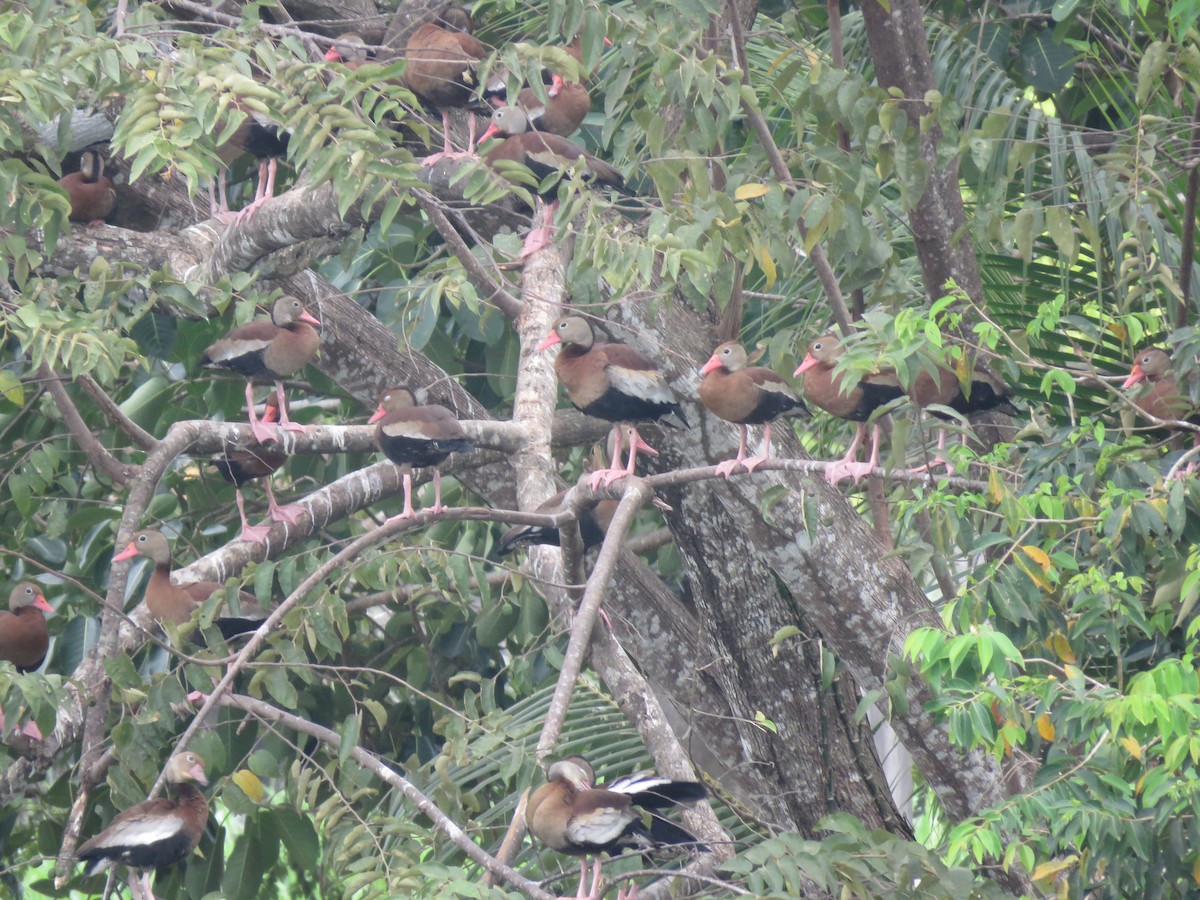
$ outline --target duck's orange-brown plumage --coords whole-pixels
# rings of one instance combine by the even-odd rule
[[[137,804],[117,814],[104,830],[81,845],[77,852],[77,858],[88,863],[86,874],[95,874],[119,863],[128,866],[133,873],[142,896],[153,897],[149,871],[185,859],[197,846],[204,832],[208,818],[208,800],[193,782],[208,785],[203,758],[195,752],[183,752],[171,758],[166,770],[166,780],[174,789],[174,798],[158,798]]]
[[[7,611],[0,611],[0,659],[12,662],[20,673],[37,669],[45,659],[49,644],[49,634],[44,614],[54,612],[39,587],[31,582],[24,582],[17,585],[10,594]]]
[[[80,159],[80,171],[68,174],[59,180],[59,184],[67,191],[71,208],[69,216],[71,221],[82,223],[98,222],[106,218],[113,210],[116,198],[116,192],[112,181],[103,172],[103,160],[99,153],[93,150],[83,150]]]
[[[144,601],[153,616],[163,622],[178,625],[189,621],[194,611],[213,594],[225,588],[220,582],[206,581],[178,584],[172,581],[172,558],[171,549],[166,537],[157,531],[145,530],[136,533],[129,544],[112,558],[114,562],[126,561],[140,555],[155,563],[144,594]],[[238,592],[240,612],[226,611],[214,620],[225,638],[257,629],[269,613],[259,605],[253,595],[246,592]]]

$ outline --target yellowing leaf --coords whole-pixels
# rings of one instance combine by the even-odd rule
[[[1193,863],[1192,871],[1193,879],[1200,885],[1200,856],[1197,856]]]
[[[1023,563],[1018,558],[1014,560],[1019,568],[1036,584],[1043,590],[1048,593],[1052,592],[1052,586],[1046,579]]]
[[[1142,757],[1142,753],[1140,745],[1136,738],[1132,736],[1127,736],[1120,739],[1119,743],[1136,759],[1140,760]]]
[[[1034,870],[1031,877],[1033,881],[1049,880],[1061,872],[1074,866],[1077,857],[1073,855],[1062,859],[1049,861],[1039,864]]]
[[[1051,646],[1058,658],[1067,663],[1075,663],[1077,658],[1072,649],[1069,642],[1061,632],[1055,632],[1051,637]]]
[[[768,193],[770,189],[767,185],[759,183],[750,183],[739,186],[735,191],[735,199],[740,200],[749,200],[761,197]]]
[[[1112,333],[1119,340],[1123,342],[1127,339],[1128,335],[1127,329],[1120,323],[1111,322],[1106,324],[1106,329]]]
[[[765,246],[760,244],[755,247],[755,250],[759,265],[763,272],[766,279],[766,286],[769,290],[777,280],[777,271],[773,260],[769,252]]]
[[[265,792],[261,781],[254,773],[247,769],[242,769],[237,771],[231,776],[231,780],[253,801],[257,803],[261,802]]]
[[[1044,551],[1037,547],[1029,545],[1023,545],[1019,548],[1042,568],[1043,572],[1048,572],[1051,565],[1050,559]]]
[[[1048,714],[1044,713],[1036,718],[1036,725],[1038,733],[1045,741],[1050,742],[1054,741],[1056,733],[1055,727]]]

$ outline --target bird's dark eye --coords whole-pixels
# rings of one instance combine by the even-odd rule
[[[820,341],[813,344],[813,351],[819,351],[823,349],[823,345]]]
[[[147,540],[147,536],[143,534],[138,536],[137,539],[140,543],[143,543]]]
[[[724,355],[728,356],[732,352],[730,348],[727,348],[722,351]]]

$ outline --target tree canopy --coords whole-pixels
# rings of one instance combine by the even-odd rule
[[[409,89],[406,40],[446,3],[290,0],[224,4],[41,0],[0,9],[0,341],[0,551],[8,589],[32,580],[55,607],[48,660],[32,673],[0,661],[0,880],[15,896],[82,896],[102,890],[73,860],[77,845],[160,786],[166,760],[185,746],[208,761],[210,817],[196,853],[157,875],[159,897],[551,896],[568,891],[578,864],[523,836],[519,808],[550,760],[582,753],[605,780],[645,768],[707,785],[710,800],[675,817],[704,845],[696,853],[648,861],[631,852],[604,870],[656,896],[1193,896],[1200,881],[1197,668],[1200,356],[1194,277],[1200,169],[1200,1],[800,2],[481,0],[470,9],[487,54],[475,75],[547,95],[543,65],[587,83],[592,107],[572,140],[619,171],[625,189],[590,183],[578,161],[555,175],[477,157],[420,164],[442,141],[441,114]],[[810,340],[840,334],[842,378],[894,377],[897,396],[866,423],[886,426],[881,466],[861,483],[825,481],[854,425],[822,411],[774,423],[772,460],[722,478],[739,432],[699,403],[700,368],[720,342],[735,339],[794,388]],[[201,367],[204,350],[235,327],[264,318],[278,297],[293,296],[321,322],[317,358],[283,381],[298,432],[281,433],[274,491],[302,512],[250,543],[218,459],[253,442],[241,376]],[[647,427],[638,477],[587,485],[610,425],[571,409],[556,383],[553,352],[536,349],[567,310],[656,362],[691,427]],[[405,471],[380,453],[369,417],[384,389],[398,386],[452,411],[475,449],[442,462],[444,511],[434,511],[430,468],[415,471],[417,515],[397,521]],[[221,582],[186,625],[157,622],[143,601],[151,564],[112,559],[143,528],[168,536],[177,582]],[[287,133],[275,195],[245,217],[215,215],[209,185],[226,168],[235,211],[254,199],[259,160],[230,150],[250,120]],[[87,148],[100,151],[116,199],[103,224],[74,221],[63,179]],[[253,634],[225,642],[217,620],[242,606],[241,590],[272,612]],[[967,399],[919,408],[905,393],[946,371]],[[560,528],[562,544],[498,552],[512,524]],[[522,258],[522,238],[541,217],[540,195],[557,200],[552,244]],[[982,378],[1009,389],[1018,415],[966,409]],[[578,523],[603,499],[618,500],[601,546],[585,549]],[[1170,366],[1147,385],[1129,376],[1141,350],[1166,348]],[[325,57],[347,31],[372,51],[362,66]],[[262,481],[241,487],[252,522],[268,515]],[[466,146],[469,111],[453,109],[451,141]],[[537,508],[569,487],[560,511]]]

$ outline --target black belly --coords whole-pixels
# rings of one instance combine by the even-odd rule
[[[265,349],[254,351],[238,356],[211,362],[211,364],[233,371],[245,378],[268,377],[276,380],[280,377],[266,365],[264,357]]]
[[[601,397],[586,406],[577,406],[584,414],[614,422],[645,422],[654,421],[673,412],[681,415],[678,404],[652,401],[626,394],[610,387]]]
[[[392,462],[402,465],[407,464],[418,468],[436,466],[443,462],[452,452],[467,452],[473,450],[473,445],[465,439],[443,440],[432,440],[385,436],[380,441],[382,451]]]
[[[807,412],[807,407],[801,402],[785,395],[769,392],[764,392],[757,406],[746,416],[739,420],[735,420],[735,424],[758,425],[766,424],[780,415],[790,411],[799,409]]]
[[[191,842],[181,827],[178,833],[170,837],[148,844],[142,844],[97,848],[79,858],[90,861],[109,859],[116,860],[134,868],[155,868],[173,863],[184,858],[191,849]]]

